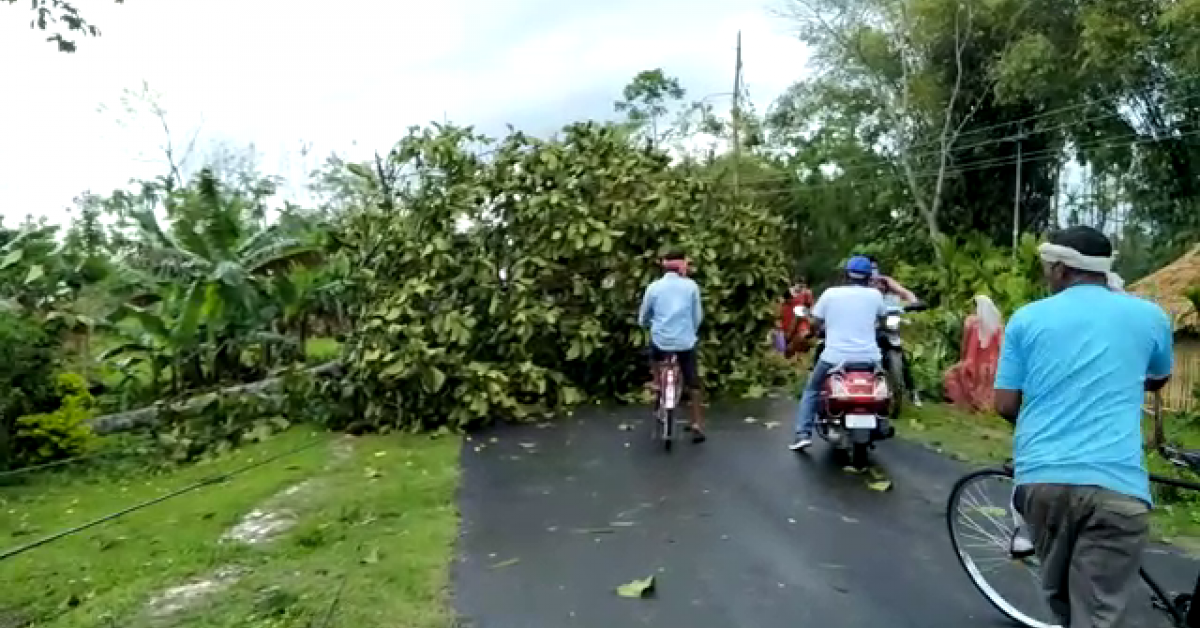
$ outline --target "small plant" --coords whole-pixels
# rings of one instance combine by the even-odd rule
[[[22,466],[40,464],[82,455],[94,445],[95,437],[87,423],[94,416],[95,400],[88,390],[86,381],[76,373],[59,374],[54,381],[54,390],[61,400],[59,409],[50,412],[24,416],[17,419],[15,440],[17,461]]]

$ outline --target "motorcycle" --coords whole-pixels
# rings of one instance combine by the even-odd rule
[[[892,393],[892,407],[889,414],[893,420],[899,417],[906,399],[912,393],[905,384],[904,370],[905,365],[903,341],[900,332],[902,325],[907,324],[908,320],[902,316],[906,313],[928,310],[927,304],[918,302],[904,306],[890,305],[877,330],[877,341],[883,357],[883,367],[888,376],[889,383]]]
[[[883,365],[872,362],[838,364],[830,370],[822,386],[822,393],[818,404],[815,425],[817,434],[841,455],[848,455],[852,466],[863,469],[867,464],[869,451],[874,448],[876,442],[892,438],[895,433],[893,423],[898,414],[904,389],[903,382],[902,342],[899,337],[899,330],[903,322],[902,312],[926,309],[922,303],[903,307],[889,308],[888,314],[882,319],[877,332],[877,339],[883,348],[886,341]],[[807,315],[807,309],[799,306],[794,309],[796,316]],[[823,339],[816,350],[818,360],[823,348]],[[823,338],[823,330],[817,335]]]
[[[885,371],[875,362],[840,364],[831,369],[823,385],[816,418],[816,432],[842,455],[849,455],[851,466],[863,468],[867,465],[868,451],[874,447],[875,442],[892,438],[895,432],[890,416],[892,394]]]

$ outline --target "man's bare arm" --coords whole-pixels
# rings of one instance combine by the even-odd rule
[[[1023,399],[1021,390],[1016,390],[996,389],[994,392],[994,402],[995,408],[1002,418],[1015,425],[1019,414]]]
[[[901,299],[910,304],[918,302],[918,300],[915,294],[890,277],[883,277],[888,287],[889,291],[895,294]]]

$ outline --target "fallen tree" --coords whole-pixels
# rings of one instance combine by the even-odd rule
[[[95,417],[88,423],[94,433],[102,435],[126,431],[155,424],[164,412],[184,412],[200,408],[222,397],[264,393],[278,387],[287,378],[285,374],[250,383],[233,386],[202,394],[173,403],[160,402],[145,408]],[[342,372],[342,363],[335,360],[303,371],[307,376],[326,377]]]

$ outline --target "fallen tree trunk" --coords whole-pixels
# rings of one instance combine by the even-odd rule
[[[256,394],[275,388],[283,382],[285,376],[276,376],[256,382],[242,384],[203,394],[171,404],[160,402],[145,408],[95,417],[88,423],[94,433],[102,435],[126,431],[155,424],[163,411],[168,409],[177,412],[186,411],[201,407],[220,397],[233,395]],[[338,360],[306,369],[307,374],[320,377],[335,375],[341,372],[342,366]]]

